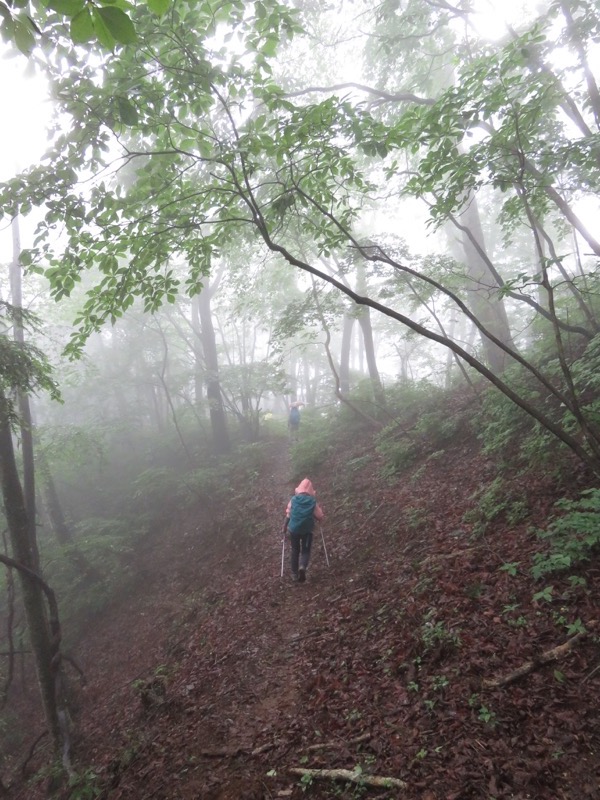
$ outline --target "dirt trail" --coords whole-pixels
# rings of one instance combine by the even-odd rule
[[[215,549],[202,546],[201,526],[192,518],[168,532],[158,554],[155,545],[139,555],[140,592],[97,622],[79,657],[89,680],[81,710],[82,734],[81,750],[89,761],[117,773],[109,798],[238,798],[253,795],[251,778],[237,778],[229,788],[221,773],[229,767],[219,762],[237,751],[271,750],[278,746],[276,728],[294,724],[306,675],[293,667],[314,633],[314,616],[335,595],[332,571],[326,567],[321,541],[315,536],[312,561],[304,586],[290,582],[289,544],[285,550],[284,580],[280,580],[282,515],[291,492],[289,451],[279,444],[257,484],[261,497],[264,532],[244,544],[245,519],[238,518],[238,529],[224,534],[230,540]],[[131,718],[132,692],[144,693],[148,689],[147,710],[140,706],[137,717]],[[106,735],[99,736],[94,710],[114,735],[111,748],[107,748]],[[152,683],[164,676],[168,676],[166,696],[152,697]],[[140,788],[140,760],[148,761],[146,774],[151,786]],[[184,712],[185,725],[172,726],[168,721]],[[165,746],[178,754],[170,764],[163,754]],[[122,752],[132,759],[131,766],[122,764]],[[194,759],[209,759],[200,767]],[[327,507],[326,496],[318,495]]]

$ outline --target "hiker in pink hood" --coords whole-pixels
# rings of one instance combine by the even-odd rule
[[[293,580],[301,583],[305,581],[306,571],[309,563],[313,532],[315,521],[323,520],[324,514],[322,508],[317,502],[315,490],[310,479],[304,478],[295,489],[295,494],[290,500],[286,509],[286,518],[283,532],[289,531],[291,542],[291,568]]]

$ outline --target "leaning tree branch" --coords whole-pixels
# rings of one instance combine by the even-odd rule
[[[48,602],[51,628],[54,635],[60,630],[59,622],[58,607],[54,591],[50,587],[41,577],[36,571],[5,555],[0,554],[0,562],[27,575],[38,583],[46,596]]]
[[[327,93],[334,92],[345,89],[355,89],[383,100],[395,102],[408,102],[417,104],[430,106],[434,105],[436,101],[429,98],[423,98],[409,92],[390,93],[376,88],[353,82],[346,82],[329,86],[312,86],[293,92],[286,92],[283,96],[288,98],[301,96],[310,93]]]

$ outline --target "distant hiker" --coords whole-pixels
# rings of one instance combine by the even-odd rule
[[[323,520],[324,514],[322,508],[317,502],[315,490],[310,480],[305,477],[295,489],[295,494],[290,500],[286,509],[286,517],[283,532],[289,531],[291,542],[291,570],[293,580],[301,583],[305,581],[307,567],[309,563],[313,532],[315,521]]]
[[[294,400],[290,405],[288,420],[288,426],[290,434],[293,438],[297,438],[300,422],[300,407],[304,405],[303,403]]]

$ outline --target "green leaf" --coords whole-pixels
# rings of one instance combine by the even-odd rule
[[[170,4],[170,0],[147,0],[147,5],[151,12],[161,17],[168,9]]]
[[[111,36],[118,42],[125,45],[133,43],[137,40],[135,28],[129,17],[123,11],[113,6],[94,9],[102,19]]]
[[[35,38],[31,27],[28,23],[21,20],[14,20],[13,35],[14,42],[19,50],[26,56],[30,55],[35,46]]]
[[[74,44],[82,44],[90,41],[95,38],[95,31],[92,17],[88,8],[85,8],[71,20],[70,27],[70,36]]]
[[[267,57],[273,57],[276,55],[278,44],[278,42],[276,38],[272,36],[268,36],[265,42],[262,47],[262,53]]]
[[[65,15],[69,17],[73,17],[80,13],[84,8],[84,0],[49,0],[48,4],[48,8]]]
[[[100,12],[105,9],[99,9],[93,6],[92,13],[93,25],[96,36],[99,42],[108,49],[113,50],[116,41],[106,24],[103,17]]]
[[[118,97],[117,100],[119,115],[121,120],[125,125],[132,126],[137,124],[139,120],[138,112],[134,105],[125,97]]]
[[[24,267],[31,265],[32,261],[32,254],[31,250],[22,250],[19,258],[20,264]]]
[[[198,147],[201,157],[206,158],[210,158],[213,153],[213,149],[212,144],[209,139],[200,136],[197,143]]]

